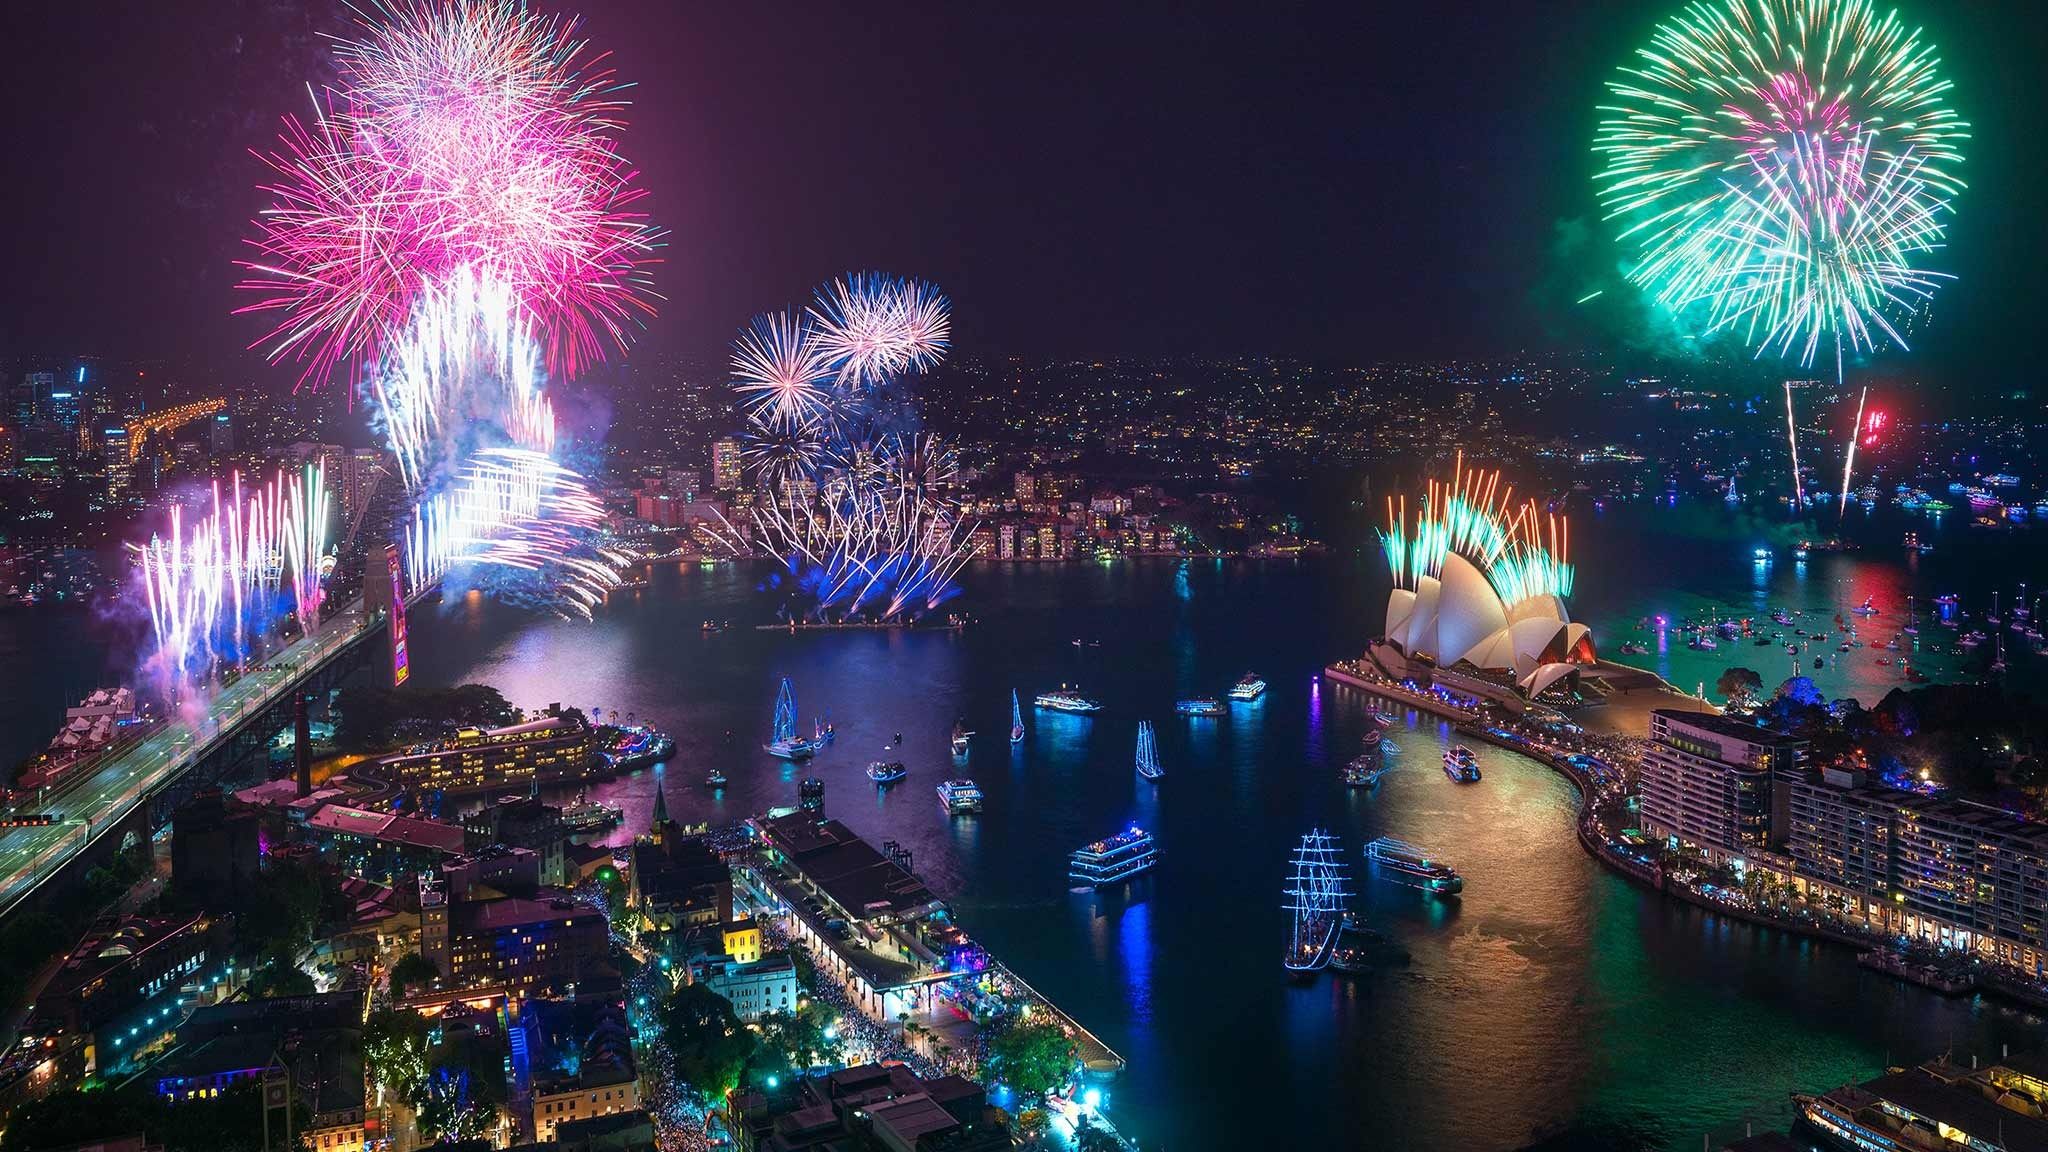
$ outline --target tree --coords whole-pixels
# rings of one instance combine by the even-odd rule
[[[1810,677],[1796,676],[1787,679],[1777,687],[1775,694],[1778,699],[1809,707],[1822,707],[1825,703],[1825,698]]]
[[[395,998],[402,998],[407,988],[415,986],[426,987],[442,976],[434,962],[417,951],[413,951],[400,958],[391,968],[389,978],[391,995]]]
[[[1106,1130],[1092,1125],[1085,1125],[1076,1131],[1076,1148],[1081,1152],[1125,1152],[1122,1143]]]
[[[721,1100],[735,1088],[757,1042],[755,1035],[742,1026],[729,1002],[702,984],[693,983],[680,988],[663,1008],[663,1033],[672,1058],[676,1078],[690,1085],[708,1100]]]
[[[411,1011],[381,1009],[372,1013],[365,1023],[363,1038],[366,1071],[369,1079],[381,1093],[387,1092],[410,1103],[419,1097],[428,1075],[427,1061],[429,1026],[424,1018]]]
[[[1762,691],[1762,680],[1760,674],[1750,669],[1741,667],[1730,667],[1717,678],[1715,689],[1733,708],[1748,708],[1756,702]]]
[[[1027,1146],[1034,1145],[1045,1136],[1050,1129],[1050,1116],[1045,1109],[1037,1107],[1028,1107],[1019,1112],[1015,1118],[1015,1130],[1022,1142]]]
[[[1034,1100],[1065,1085],[1072,1077],[1075,1050],[1072,1042],[1062,1029],[1050,1021],[1042,1019],[1020,1020],[1001,1027],[989,1040],[986,1068],[991,1077],[1009,1086],[1023,1097]]]
[[[762,1050],[773,1054],[792,1069],[802,1070],[835,1060],[840,1048],[836,1035],[828,1037],[826,1010],[814,1002],[792,1013],[769,1013],[759,1020]]]

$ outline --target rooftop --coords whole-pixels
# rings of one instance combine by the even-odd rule
[[[306,819],[306,826],[321,831],[448,853],[460,853],[464,844],[464,830],[458,826],[430,820],[368,810],[332,803],[321,806]]]
[[[1652,715],[1715,734],[1762,743],[1771,743],[1792,740],[1791,736],[1740,717],[1660,707],[1652,710]]]
[[[105,976],[135,961],[166,941],[190,931],[201,931],[206,926],[201,916],[127,917],[117,923],[96,925],[84,935],[46,986],[43,994],[52,998],[72,995]]]
[[[541,898],[529,898],[509,896],[491,900],[459,901],[451,905],[450,919],[454,928],[465,933],[486,933],[536,924],[555,919],[570,921],[580,917],[602,918],[595,909],[571,898],[565,891],[555,895],[544,889]]]

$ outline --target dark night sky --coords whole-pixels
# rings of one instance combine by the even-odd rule
[[[800,299],[815,282],[870,266],[934,279],[954,296],[958,345],[967,351],[1101,356],[1174,352],[1296,354],[1348,362],[1617,343],[1568,303],[1585,268],[1611,262],[1611,250],[1558,255],[1560,222],[1592,216],[1589,141],[1603,77],[1675,2],[1422,4],[696,4],[667,0],[588,0],[585,31],[638,86],[627,144],[671,239],[657,282],[668,301],[640,346],[689,352],[717,348],[750,313]],[[220,0],[207,4],[13,5],[0,123],[12,162],[2,191],[13,223],[0,243],[0,351],[186,354],[227,363],[260,331],[256,319],[231,317],[234,255],[261,200],[250,147],[268,145],[280,113],[308,108],[304,85],[329,74],[320,32],[347,26],[338,0],[273,5]],[[1906,370],[1976,380],[2027,375],[2048,230],[2040,199],[2043,30],[2037,3],[1913,4],[1940,45],[1976,133],[1947,267],[1960,274]]]

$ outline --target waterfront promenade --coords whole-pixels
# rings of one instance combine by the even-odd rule
[[[1479,713],[1441,695],[1394,682],[1361,665],[1341,663],[1326,667],[1323,674],[1334,682],[1453,721],[1459,735],[1522,753],[1570,779],[1580,796],[1575,832],[1583,849],[1612,870],[1637,883],[1705,910],[1761,927],[1778,929],[1858,950],[1869,968],[1950,996],[1978,987],[2034,1008],[2048,1009],[2048,985],[1995,969],[1972,957],[1966,971],[1905,961],[1893,954],[1896,941],[1804,906],[1768,905],[1741,891],[1717,885],[1697,870],[1670,869],[1624,832],[1632,827],[1627,763],[1608,764],[1581,752],[1552,745],[1533,735],[1485,723]]]

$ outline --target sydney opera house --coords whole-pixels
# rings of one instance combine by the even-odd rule
[[[1564,605],[1574,577],[1567,558],[1568,530],[1562,518],[1545,513],[1534,500],[1516,506],[1495,473],[1466,471],[1460,459],[1449,482],[1433,481],[1416,509],[1392,500],[1382,542],[1394,580],[1386,614],[1384,640],[1375,650],[1381,664],[1405,664],[1408,675],[1430,670],[1467,673],[1479,681],[1513,689],[1523,699],[1532,699],[1598,661],[1589,627],[1570,620]]]

